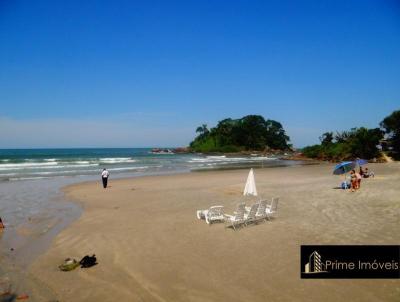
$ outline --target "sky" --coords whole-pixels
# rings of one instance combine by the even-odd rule
[[[79,147],[130,147],[187,146],[194,137],[196,127],[204,123],[211,127],[224,118],[237,118],[254,113],[281,122],[295,147],[317,143],[322,132],[347,130],[353,127],[378,127],[380,121],[393,111],[400,109],[400,1],[391,0],[301,1],[220,1],[150,1],[39,1],[0,0],[0,148]]]

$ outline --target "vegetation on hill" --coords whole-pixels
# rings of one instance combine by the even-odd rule
[[[210,129],[204,124],[196,129],[198,136],[191,142],[190,147],[193,152],[222,152],[226,153],[233,152],[238,152],[248,150],[254,151],[258,150],[273,149],[285,150],[289,148],[289,138],[286,134],[282,126],[279,122],[272,120],[265,120],[261,115],[249,115],[239,119],[234,119],[228,118],[220,121],[216,127]]]
[[[363,127],[359,128],[353,128],[349,131],[338,132],[335,134],[332,132],[325,132],[320,138],[321,143],[316,145],[310,146],[303,148],[302,153],[307,157],[325,160],[331,160],[335,161],[344,160],[350,160],[358,157],[366,159],[379,158],[381,154],[381,150],[386,151],[395,158],[399,159],[400,153],[400,111],[395,111],[380,123],[380,128],[368,129]]]
[[[380,151],[377,146],[383,137],[383,131],[378,128],[370,129],[362,127],[360,128],[353,128],[349,131],[337,132],[334,136],[333,132],[325,132],[320,138],[321,144],[306,147],[302,150],[303,154],[307,157],[325,160],[330,160],[337,161],[358,158],[356,157],[367,159],[375,158],[379,157]]]
[[[400,110],[396,110],[390,115],[385,118],[380,124],[381,128],[385,130],[386,136],[386,141],[383,147],[388,151],[389,155],[398,160],[400,159]]]

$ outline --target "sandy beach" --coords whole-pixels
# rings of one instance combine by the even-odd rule
[[[248,170],[236,170],[192,173],[164,176],[152,176],[111,181],[108,189],[104,190],[98,182],[87,182],[65,188],[66,198],[81,204],[84,209],[82,216],[56,237],[48,250],[33,263],[29,272],[60,301],[400,301],[400,280],[300,280],[300,244],[400,244],[400,163],[369,164],[376,174],[376,178],[363,180],[361,190],[355,193],[335,188],[343,178],[332,174],[332,164],[309,165],[255,170],[258,192],[263,198],[280,197],[278,214],[275,219],[235,231],[217,223],[210,226],[196,218],[196,210],[207,208],[212,205],[224,205],[227,213],[233,212],[239,201],[243,200],[242,193]],[[57,267],[67,256],[78,259],[87,254],[96,254],[99,264],[89,269],[77,269],[71,272],[60,272]]]

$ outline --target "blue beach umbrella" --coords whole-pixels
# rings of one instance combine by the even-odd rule
[[[350,171],[355,168],[356,164],[355,162],[347,161],[345,162],[341,162],[340,164],[336,165],[334,169],[333,174],[338,175],[344,174],[349,172]]]
[[[356,165],[360,166],[368,164],[368,161],[364,159],[357,159],[354,161]]]

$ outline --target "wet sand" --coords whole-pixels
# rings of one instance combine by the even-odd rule
[[[28,293],[30,297],[29,301],[54,301],[55,295],[36,275],[31,273],[28,268],[33,261],[47,250],[55,236],[80,216],[80,209],[75,205],[67,204],[64,209],[58,211],[42,212],[30,218],[24,223],[16,227],[6,228],[0,231],[0,240],[2,244],[0,250],[0,294],[10,289],[14,292],[19,294]],[[56,203],[65,203],[61,199]],[[69,213],[62,216],[63,211]]]
[[[400,163],[368,165],[378,176],[363,181],[361,190],[355,193],[335,188],[343,178],[331,174],[333,165],[328,164],[255,170],[258,192],[265,198],[280,196],[278,216],[272,221],[244,228],[236,232],[219,224],[208,225],[196,219],[196,210],[219,204],[224,205],[227,213],[234,211],[238,202],[243,199],[241,195],[248,170],[203,172],[165,176],[154,176],[110,181],[111,187],[104,191],[98,183],[88,182],[65,188],[67,198],[78,201],[85,208],[81,217],[56,237],[48,251],[31,266],[30,273],[52,292],[59,301],[344,301],[400,301],[400,280],[300,280],[300,244],[400,244]],[[57,267],[64,258],[71,257],[79,259],[84,255],[95,253],[100,263],[95,267],[60,273]]]
[[[9,289],[17,293],[28,293],[31,297],[28,301],[50,301],[55,295],[34,275],[29,272],[28,268],[36,258],[47,250],[56,235],[64,229],[73,221],[79,217],[82,209],[75,203],[67,202],[60,188],[80,180],[64,179],[47,179],[5,182],[0,183],[0,212],[6,227],[0,233],[0,294]]]

